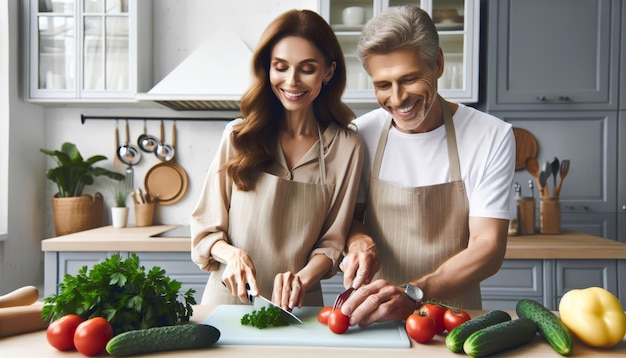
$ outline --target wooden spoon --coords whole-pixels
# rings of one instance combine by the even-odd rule
[[[534,177],[537,184],[538,193],[542,193],[542,187],[539,180],[539,164],[536,158],[534,157],[530,157],[526,159],[525,167],[529,174]]]
[[[560,179],[557,187],[556,187],[554,195],[559,197],[563,180],[567,175],[569,171],[570,165],[570,160],[564,159],[560,164],[560,168],[559,175]]]

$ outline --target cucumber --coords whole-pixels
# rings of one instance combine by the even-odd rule
[[[113,337],[106,345],[106,351],[113,356],[126,356],[177,350],[208,348],[214,344],[220,338],[220,331],[216,328],[210,325],[186,323],[178,325],[157,327],[128,331]]]
[[[556,352],[562,355],[568,355],[572,352],[574,344],[571,333],[558,316],[539,303],[529,299],[520,299],[516,306],[516,312],[518,317],[531,319],[538,327],[540,334],[546,339]]]
[[[473,357],[482,357],[512,348],[513,348],[528,342],[535,337],[538,329],[536,324],[532,320],[525,318],[520,318],[499,323],[477,331],[473,333],[468,337],[463,346],[465,353]]]
[[[493,310],[483,315],[470,320],[461,324],[448,333],[445,340],[446,345],[451,352],[458,353],[463,352],[463,345],[466,339],[473,333],[481,329],[503,322],[511,320],[511,316],[506,312],[499,310]]]

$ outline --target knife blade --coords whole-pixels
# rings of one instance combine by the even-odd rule
[[[303,323],[299,318],[292,313],[275,304],[261,295],[256,296],[252,296],[248,289],[248,297],[249,301],[253,303],[254,310],[257,310],[263,307],[268,308],[272,306],[277,307],[281,310],[281,316],[287,323],[292,324],[298,324],[302,325]]]

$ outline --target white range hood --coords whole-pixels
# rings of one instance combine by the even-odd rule
[[[137,99],[143,101],[147,100],[157,102],[176,110],[239,110],[239,101],[241,96],[248,87],[251,80],[251,68],[252,52],[237,34],[230,32],[212,34],[205,42],[148,92],[138,94]]]

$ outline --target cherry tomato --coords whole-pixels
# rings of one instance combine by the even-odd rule
[[[408,335],[413,339],[419,343],[426,343],[430,341],[435,336],[436,332],[436,324],[434,320],[430,317],[424,314],[416,313],[412,313],[407,319],[405,324]]]
[[[111,324],[104,318],[100,317],[96,317],[85,321],[78,326],[74,335],[74,343],[77,350],[81,353],[88,356],[93,356],[102,352],[105,348],[107,343],[113,336],[113,330]]]
[[[466,312],[461,310],[451,309],[447,309],[444,315],[444,323],[445,327],[448,332],[452,331],[454,328],[467,321],[471,319],[470,315]]]
[[[341,313],[340,309],[337,309],[329,313],[328,320],[328,325],[330,329],[333,333],[340,334],[344,333],[349,327],[349,317]]]
[[[46,334],[47,339],[50,345],[59,350],[64,351],[69,350],[74,348],[74,334],[79,324],[83,322],[82,317],[73,314],[69,314],[51,322],[47,329]]]
[[[330,314],[332,310],[332,306],[327,306],[323,308],[322,308],[318,314],[318,321],[323,324],[328,324],[328,319]]]
[[[447,309],[444,307],[437,304],[431,303],[426,303],[420,307],[419,312],[427,315],[433,319],[436,325],[436,334],[442,333],[446,329],[444,325],[444,315]]]

